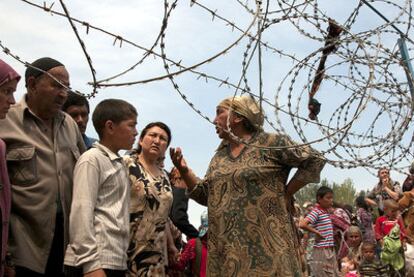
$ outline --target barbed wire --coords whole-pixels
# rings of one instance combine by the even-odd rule
[[[414,48],[411,38],[412,22],[412,0],[389,1],[385,0],[357,1],[347,2],[349,12],[340,16],[326,8],[325,4],[318,0],[228,1],[226,5],[232,5],[242,13],[236,16],[226,14],[215,2],[198,0],[182,1],[163,0],[163,14],[160,20],[160,27],[149,47],[130,39],[124,34],[117,34],[91,23],[71,16],[69,8],[60,0],[63,13],[51,2],[37,3],[33,0],[21,0],[24,4],[44,11],[46,15],[53,15],[67,19],[82,49],[92,76],[91,85],[92,93],[84,95],[90,98],[97,94],[99,88],[124,87],[168,80],[179,97],[196,113],[206,120],[212,122],[191,99],[191,93],[182,88],[178,76],[193,75],[202,87],[201,81],[212,82],[229,95],[249,94],[258,101],[262,110],[266,112],[265,119],[270,128],[277,133],[295,132],[301,143],[293,147],[312,146],[320,151],[331,165],[342,168],[365,167],[373,172],[385,165],[404,173],[414,157],[413,101],[409,86],[413,81],[407,62],[403,60],[396,39],[403,39],[410,55]],[[233,40],[201,60],[191,63],[172,57],[172,48],[167,46],[168,27],[177,7],[186,3],[194,13],[209,15],[212,21],[203,24],[212,24],[223,33],[231,32]],[[126,44],[143,52],[141,56],[119,72],[97,79],[93,59],[89,52],[93,51],[80,36],[79,27],[85,27],[87,36],[91,29],[113,39],[113,45],[121,47]],[[165,72],[145,79],[119,81],[120,77],[141,67],[151,56],[161,61]],[[219,72],[205,66],[215,64],[231,53],[237,53],[241,50],[238,77],[221,76]],[[322,78],[317,97],[322,104],[317,120],[308,119],[308,97],[316,75]],[[279,29],[285,29],[296,34],[303,43],[303,53],[296,53],[297,47],[282,46],[271,34]],[[273,59],[283,65],[284,73],[278,82],[270,86],[268,61]],[[373,6],[386,12],[387,17],[372,20],[366,29],[361,22],[368,15],[373,18],[377,16],[372,10]],[[343,32],[336,38],[329,41],[327,28],[333,19]],[[0,46],[6,54],[27,66],[27,62],[0,42]],[[317,70],[322,58],[326,63],[322,73]],[[336,48],[328,57],[322,54],[330,47]],[[269,147],[277,150],[290,147]],[[252,146],[262,148],[261,144]]]

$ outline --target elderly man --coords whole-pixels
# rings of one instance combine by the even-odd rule
[[[85,134],[87,126],[89,119],[89,114],[90,112],[88,100],[83,96],[69,91],[68,97],[65,103],[62,108],[62,110],[70,115],[74,119],[78,126],[83,138],[85,145],[87,149],[91,148],[93,143],[98,140],[89,137]]]
[[[41,58],[32,63],[32,67],[28,67],[25,74],[27,92],[19,103],[15,105],[10,109],[7,119],[0,122],[0,136],[5,142],[7,146],[7,152],[6,156],[10,180],[12,187],[12,208],[10,222],[10,238],[8,248],[11,254],[11,261],[15,264],[16,276],[62,276],[64,248],[67,243],[68,218],[72,196],[72,177],[75,164],[78,158],[85,148],[82,138],[77,125],[72,118],[61,111],[62,106],[65,102],[67,97],[67,90],[64,86],[69,86],[69,75],[62,63],[50,58]]]

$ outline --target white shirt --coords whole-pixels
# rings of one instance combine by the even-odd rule
[[[64,265],[82,267],[84,274],[100,268],[118,270],[127,270],[127,251],[129,243],[129,199],[130,187],[127,169],[122,158],[101,144],[96,142],[91,149],[84,153],[79,159],[74,170],[74,176],[73,197],[69,225],[69,243],[66,252]]]

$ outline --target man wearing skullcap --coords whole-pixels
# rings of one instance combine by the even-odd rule
[[[325,163],[324,157],[308,146],[299,146],[286,135],[278,134],[270,134],[263,131],[264,116],[261,109],[254,99],[248,95],[226,98],[217,106],[215,120],[216,132],[222,141],[211,161],[204,180],[200,181],[192,174],[182,156],[181,149],[171,149],[171,158],[186,183],[190,197],[202,205],[207,205],[209,226],[207,276],[282,276],[286,277],[301,276],[303,270],[300,264],[297,239],[287,205],[293,194],[306,184],[319,182],[321,171]],[[297,168],[296,172],[288,183],[288,178],[291,168]]]
[[[70,116],[62,112],[61,108],[67,97],[67,88],[69,84],[69,75],[63,64],[51,58],[41,58],[29,65],[25,74],[25,84],[28,91],[19,102],[11,108],[6,119],[0,122],[0,136],[5,142],[7,146],[6,156],[12,192],[12,207],[10,221],[10,232],[8,248],[17,277],[22,276],[63,276],[63,261],[64,249],[68,241],[68,219],[72,196],[72,175],[76,161],[85,148],[82,138],[77,125]]]
[[[6,146],[3,140],[0,138],[0,223],[0,233],[1,237],[0,242],[0,276],[3,276],[4,272],[4,267],[6,263],[6,257],[9,223],[11,204],[11,191],[5,156],[6,152]],[[9,110],[11,105],[15,104],[14,93],[21,76],[10,66],[0,59],[0,120],[4,119]]]

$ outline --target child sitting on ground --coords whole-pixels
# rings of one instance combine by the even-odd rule
[[[356,261],[346,256],[347,257],[342,258],[341,261],[341,273],[345,274],[342,276],[347,277],[357,277],[357,267],[358,265]]]

